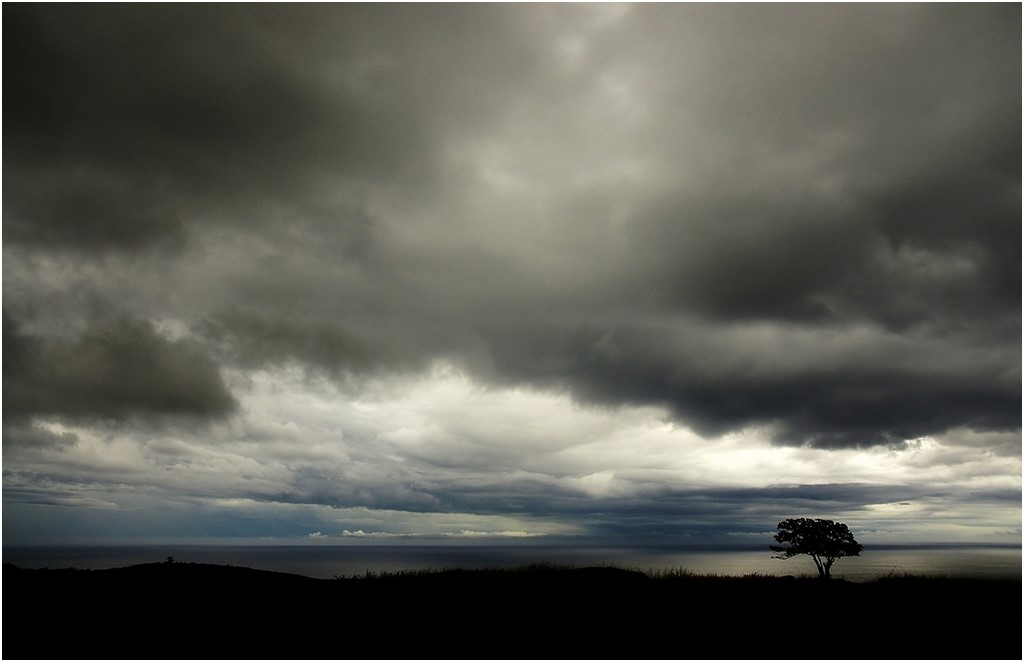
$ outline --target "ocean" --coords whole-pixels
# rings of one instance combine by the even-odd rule
[[[786,560],[772,558],[771,552],[766,549],[719,549],[672,547],[594,547],[539,545],[462,546],[444,545],[266,545],[147,545],[143,546],[47,546],[3,547],[3,562],[27,568],[66,568],[99,569],[162,561],[171,556],[175,561],[232,565],[299,574],[318,578],[351,577],[374,573],[461,568],[509,568],[542,563],[576,567],[609,565],[648,572],[685,571],[695,574],[732,576],[755,575],[815,575],[814,562],[802,556]],[[861,557],[841,558],[833,566],[833,576],[851,581],[867,581],[890,574],[939,575],[954,577],[1021,578],[1022,558],[1020,546],[940,545],[914,546],[866,546]]]

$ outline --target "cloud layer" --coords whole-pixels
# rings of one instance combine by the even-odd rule
[[[848,507],[865,508],[896,484],[922,500],[945,470],[914,475],[909,458],[949,468],[952,486],[982,461],[996,494],[1019,493],[1019,475],[1002,474],[984,458],[1020,460],[1021,76],[1020,7],[1011,5],[540,5],[126,6],[4,6],[4,414],[5,500],[116,482],[108,473],[82,478],[102,443],[123,444],[141,490],[296,507],[532,518],[565,513],[545,530],[578,531],[578,522],[638,522],[631,530],[662,530],[696,507],[686,486],[704,473],[647,474],[667,458],[699,456],[716,467],[700,496],[722,506],[716,527],[784,478],[777,459],[748,470],[746,484],[714,457],[788,458],[812,452],[822,464],[891,456],[901,470],[794,476],[796,485],[861,485]],[[522,397],[523,430],[482,416],[490,400],[475,396],[442,407],[403,399],[438,378],[440,400],[452,374],[506,405]],[[604,419],[591,431],[560,425],[576,407]],[[663,445],[646,446],[638,420],[671,428]],[[394,404],[384,418],[349,409],[363,401]],[[247,490],[222,477],[251,465]],[[495,520],[493,531],[529,531],[523,521]],[[340,522],[337,530],[373,532],[356,520]],[[591,467],[579,448],[600,448]],[[301,535],[323,530],[315,516]],[[472,520],[457,530],[489,531]],[[728,439],[747,439],[735,454]]]

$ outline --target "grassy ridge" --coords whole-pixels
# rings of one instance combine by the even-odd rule
[[[238,567],[185,563],[157,563],[107,570],[28,570],[4,566],[4,657],[26,659],[268,659],[609,659],[1021,659],[1021,581],[894,575],[866,583],[763,576],[729,577],[697,575],[684,571],[644,573],[611,567],[578,568],[537,565],[508,570],[445,570],[372,574],[326,580]]]

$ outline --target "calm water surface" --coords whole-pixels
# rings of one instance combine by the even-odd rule
[[[576,566],[609,565],[645,571],[685,570],[693,573],[738,576],[755,573],[762,575],[812,575],[816,572],[812,561],[804,556],[786,560],[774,559],[767,549],[720,549],[532,546],[211,546],[155,546],[87,547],[3,547],[3,561],[24,567],[77,568],[97,569],[160,561],[171,555],[176,561],[244,566],[324,578],[357,576],[370,572],[397,572],[414,570],[456,568],[506,568],[538,563]],[[853,581],[864,581],[893,573],[899,574],[1021,578],[1022,548],[1001,546],[933,546],[927,547],[867,547],[862,556],[837,560],[832,574]]]

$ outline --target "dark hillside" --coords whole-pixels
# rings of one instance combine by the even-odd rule
[[[620,659],[740,658],[775,659],[1021,659],[1021,582],[926,578],[890,578],[868,583],[765,577],[650,576],[614,568],[527,567],[516,570],[456,570],[325,580],[237,567],[184,563],[157,563],[107,570],[26,570],[7,565],[4,570],[4,658],[215,659],[473,658]]]

